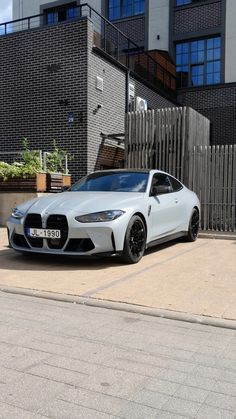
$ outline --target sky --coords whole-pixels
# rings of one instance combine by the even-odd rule
[[[0,23],[13,20],[12,19],[12,0],[0,0]]]

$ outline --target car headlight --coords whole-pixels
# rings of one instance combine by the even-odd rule
[[[101,222],[112,221],[124,214],[124,211],[120,210],[109,210],[105,211],[87,214],[80,216],[74,218],[79,222],[84,223]]]
[[[18,209],[19,208],[14,208],[12,211],[11,217],[12,216],[14,218],[19,219],[23,218],[25,214],[23,211]]]

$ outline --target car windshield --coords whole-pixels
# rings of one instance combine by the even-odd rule
[[[80,192],[81,191],[97,191],[101,192],[105,191],[116,192],[145,192],[146,190],[149,174],[148,172],[100,172],[91,174],[74,184],[70,189],[70,191]]]

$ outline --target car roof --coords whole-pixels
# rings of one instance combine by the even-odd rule
[[[154,169],[135,169],[132,168],[128,169],[113,169],[99,170],[91,173],[105,173],[103,172],[110,173],[108,172],[114,173],[127,172],[127,173],[131,172],[138,173],[158,173],[156,172],[163,173],[167,173],[160,170]]]

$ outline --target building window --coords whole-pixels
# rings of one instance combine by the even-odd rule
[[[145,0],[109,0],[108,3],[108,14],[109,20],[113,20],[118,19],[134,16],[145,13],[144,12],[144,6]]]
[[[76,18],[77,14],[76,2],[65,5],[56,7],[44,10],[44,12],[46,16],[46,24],[48,24],[48,25],[69,20],[72,20]]]
[[[178,87],[184,87],[217,84],[221,82],[221,37],[216,37],[214,38],[200,40],[196,40],[189,42],[180,43],[176,45],[176,69],[177,73]]]
[[[192,0],[176,0],[176,6],[180,6],[192,3]]]

